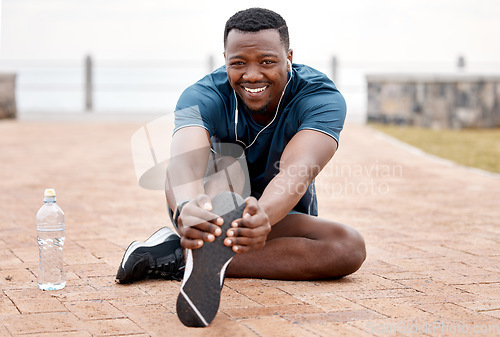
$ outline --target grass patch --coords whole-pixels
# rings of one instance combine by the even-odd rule
[[[474,129],[452,130],[438,130],[416,127],[375,124],[368,124],[372,127],[378,130],[416,147],[426,152],[455,162],[460,164],[485,170],[496,173],[500,173],[500,129]]]

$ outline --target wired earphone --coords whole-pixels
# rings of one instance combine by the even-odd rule
[[[272,124],[275,120],[278,114],[280,105],[284,95],[287,87],[291,80],[293,75],[292,62],[288,59],[287,58],[287,63],[290,69],[290,77],[287,82],[284,88],[277,106],[273,119],[264,127],[259,131],[252,142],[247,146],[243,141],[239,140],[237,135],[238,115],[239,114],[238,107],[238,99],[235,91],[233,90],[234,95],[236,100],[235,117],[235,126],[234,130],[235,134],[235,141],[243,145],[243,146],[245,150],[252,146],[256,141],[260,134]]]

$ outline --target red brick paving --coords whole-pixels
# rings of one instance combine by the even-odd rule
[[[500,335],[500,178],[475,172],[416,152],[365,126],[348,125],[342,135],[341,146],[334,160],[317,180],[321,215],[352,225],[363,234],[367,242],[368,258],[362,268],[355,274],[340,280],[309,282],[291,282],[251,279],[227,279],[219,312],[211,327],[203,329],[188,329],[179,322],[175,313],[175,302],[180,282],[151,280],[126,286],[115,284],[114,276],[124,250],[133,239],[143,239],[159,227],[169,225],[162,191],[146,191],[137,185],[130,148],[131,135],[144,124],[99,122],[81,123],[50,123],[1,121],[0,126],[1,191],[0,196],[0,336],[372,336],[420,335],[437,336],[464,336],[469,334],[489,336]],[[67,286],[62,291],[41,292],[36,286],[37,260],[35,215],[42,202],[43,189],[54,187],[67,221],[65,255],[68,278]]]

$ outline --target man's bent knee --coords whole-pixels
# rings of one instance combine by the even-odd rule
[[[345,225],[340,234],[338,230],[337,230],[334,238],[328,238],[328,244],[331,248],[333,261],[331,266],[329,266],[330,276],[334,278],[340,278],[355,272],[361,267],[366,258],[366,251],[365,242],[361,234],[352,228],[346,226]]]
[[[366,250],[364,238],[361,235],[361,234],[353,229],[352,228],[351,238],[346,244],[347,255],[346,258],[346,274],[343,276],[353,273],[358,270],[366,259]]]
[[[343,275],[339,275],[340,277],[348,275],[353,273],[357,271],[362,265],[366,258],[366,251],[365,242],[363,238],[360,233],[353,229],[349,227],[348,232],[343,249],[345,253],[341,256],[345,259],[344,270]]]

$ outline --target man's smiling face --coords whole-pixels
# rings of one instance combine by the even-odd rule
[[[272,29],[255,32],[245,32],[234,29],[228,33],[226,47],[224,54],[229,83],[251,112],[265,117],[274,114],[287,81],[287,74],[288,68],[287,59],[292,60],[292,50],[286,51],[277,30]]]

